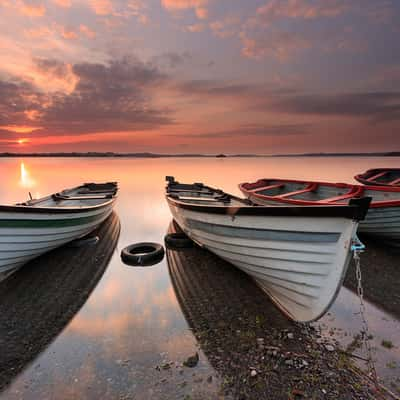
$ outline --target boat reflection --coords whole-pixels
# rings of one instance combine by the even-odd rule
[[[93,234],[98,236],[99,240],[96,245],[88,245],[81,247],[64,246],[42,256],[27,264],[7,279],[0,283],[0,389],[4,388],[17,375],[41,352],[53,341],[84,304],[102,276],[110,260],[118,241],[120,230],[120,222],[116,214],[112,213],[108,218]]]
[[[254,282],[248,275],[211,253],[196,246],[178,251],[170,249],[166,250],[169,272],[175,293],[183,313],[193,333],[212,366],[222,375],[224,380],[235,386],[233,390],[245,390],[246,385],[243,381],[252,368],[258,368],[260,353],[257,347],[261,341],[266,350],[270,346],[279,346],[282,351],[293,351],[292,344],[281,338],[288,332],[294,333],[298,339],[301,335],[299,325],[288,320],[273,304],[268,297]],[[180,231],[179,227],[171,223],[169,233]],[[265,360],[262,367],[268,375],[267,368],[273,368]],[[264,390],[269,390],[264,380],[260,385],[266,385]]]

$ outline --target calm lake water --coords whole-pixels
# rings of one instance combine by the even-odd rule
[[[85,182],[118,181],[120,189],[116,210],[121,223],[121,232],[115,252],[105,272],[86,302],[64,329],[42,353],[19,374],[0,396],[7,399],[126,398],[144,399],[153,398],[177,398],[186,394],[203,393],[206,398],[217,398],[219,382],[205,355],[200,351],[200,362],[196,372],[184,370],[179,379],[173,378],[167,368],[160,372],[156,367],[169,362],[181,362],[200,349],[183,314],[172,285],[165,259],[156,266],[144,268],[129,267],[121,263],[119,253],[123,247],[134,242],[153,241],[162,243],[171,218],[164,196],[164,175],[174,175],[178,181],[203,182],[239,195],[237,184],[243,181],[274,177],[322,180],[337,182],[352,182],[355,174],[373,167],[399,167],[400,158],[372,158],[306,157],[300,158],[258,158],[216,159],[212,158],[164,159],[27,158],[0,159],[0,172],[2,179],[0,190],[0,203],[14,203],[28,199],[28,192],[37,197]],[[400,375],[400,354],[399,321],[376,305],[368,304],[367,309],[377,353],[379,373],[389,380]],[[331,333],[346,346],[360,329],[357,297],[350,290],[343,288],[330,313],[319,322],[326,334]],[[380,345],[383,339],[392,341],[395,347],[389,350]],[[214,376],[213,382],[206,382],[210,375]],[[132,397],[123,397],[129,392]]]

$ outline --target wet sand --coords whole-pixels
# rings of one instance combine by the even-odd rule
[[[84,304],[102,276],[113,253],[118,240],[120,229],[120,221],[114,212],[91,236],[98,236],[100,241],[95,245],[90,245],[78,248],[65,246],[44,255],[32,261],[16,272],[0,284],[0,391],[52,342]]]
[[[362,286],[363,285],[365,298],[381,307],[395,316],[400,319],[400,291],[399,287],[400,279],[400,248],[396,248],[384,245],[376,238],[366,237],[362,237],[362,241],[366,246],[366,250],[361,256]],[[356,292],[357,284],[355,273],[355,264],[351,261],[345,280],[344,285]]]

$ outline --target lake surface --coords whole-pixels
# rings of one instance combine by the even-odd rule
[[[337,157],[283,158],[176,158],[161,159],[51,158],[0,159],[0,172],[2,179],[0,190],[0,203],[14,203],[26,200],[29,196],[38,197],[86,182],[118,181],[120,189],[115,211],[121,222],[121,232],[115,252],[104,274],[84,305],[73,317],[65,328],[42,353],[19,374],[0,396],[8,399],[126,398],[144,399],[169,398],[197,394],[209,398],[218,398],[219,381],[207,358],[201,351],[183,314],[171,281],[166,260],[153,267],[142,268],[128,267],[121,262],[119,254],[123,247],[136,242],[153,241],[162,243],[172,217],[164,199],[165,175],[172,175],[181,182],[203,182],[239,195],[237,184],[241,182],[273,177],[320,180],[351,183],[355,174],[373,167],[399,167],[400,158],[364,158]],[[389,381],[400,375],[400,356],[399,321],[376,305],[366,304],[377,353],[379,373]],[[326,334],[330,333],[346,346],[361,328],[358,314],[358,301],[353,291],[343,288],[330,313],[319,322]],[[178,380],[170,376],[169,370],[199,350],[200,361],[196,372],[184,370]],[[394,348],[385,350],[381,345],[383,339],[392,341]],[[174,363],[162,369],[169,362]]]

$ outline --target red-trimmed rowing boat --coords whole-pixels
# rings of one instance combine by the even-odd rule
[[[393,245],[400,246],[400,187],[374,186],[366,186],[349,184],[281,179],[261,179],[252,183],[243,183],[239,185],[240,189],[253,203],[263,205],[291,205],[304,206],[341,205],[348,204],[350,199],[367,196],[372,198],[369,210],[366,219],[359,224],[359,231],[368,235],[378,236]]]

